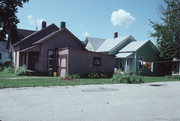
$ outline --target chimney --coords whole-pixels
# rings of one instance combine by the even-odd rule
[[[44,21],[42,21],[42,29],[45,28],[46,28],[46,22]]]
[[[118,32],[115,32],[114,34],[114,38],[118,38]]]
[[[66,22],[62,21],[60,24],[60,29],[62,29],[66,28]]]

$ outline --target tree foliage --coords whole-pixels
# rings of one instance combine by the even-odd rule
[[[6,40],[6,36],[8,33],[10,29],[16,28],[16,26],[19,22],[19,20],[16,15],[16,14],[18,11],[18,7],[23,7],[23,3],[30,1],[28,0],[0,0],[0,41]]]
[[[154,22],[151,21],[152,28],[156,31],[153,33],[151,33],[151,36],[156,38],[157,39],[158,47],[160,51],[160,56],[165,59],[180,58],[180,0],[163,0],[164,2],[164,6],[161,7],[162,11],[162,17],[160,17],[162,23]]]

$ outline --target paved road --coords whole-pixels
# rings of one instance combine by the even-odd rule
[[[122,84],[114,85],[107,85],[75,86],[53,87],[36,87],[32,88],[2,89],[0,91],[0,120],[5,121],[180,121],[180,82],[168,82],[164,83],[155,83],[156,85],[152,86],[148,86],[151,84],[127,85]]]

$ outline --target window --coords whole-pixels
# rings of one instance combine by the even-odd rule
[[[54,50],[50,50],[49,48],[48,53],[48,68],[54,68],[55,64],[55,51]]]
[[[2,53],[0,53],[0,61],[2,58]]]
[[[99,57],[94,57],[93,61],[93,65],[96,66],[101,66],[101,58]]]

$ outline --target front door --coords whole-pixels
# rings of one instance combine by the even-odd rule
[[[58,63],[59,69],[58,67],[58,72],[60,77],[65,77],[65,76],[67,73],[67,56],[65,55],[61,56],[59,56]]]

